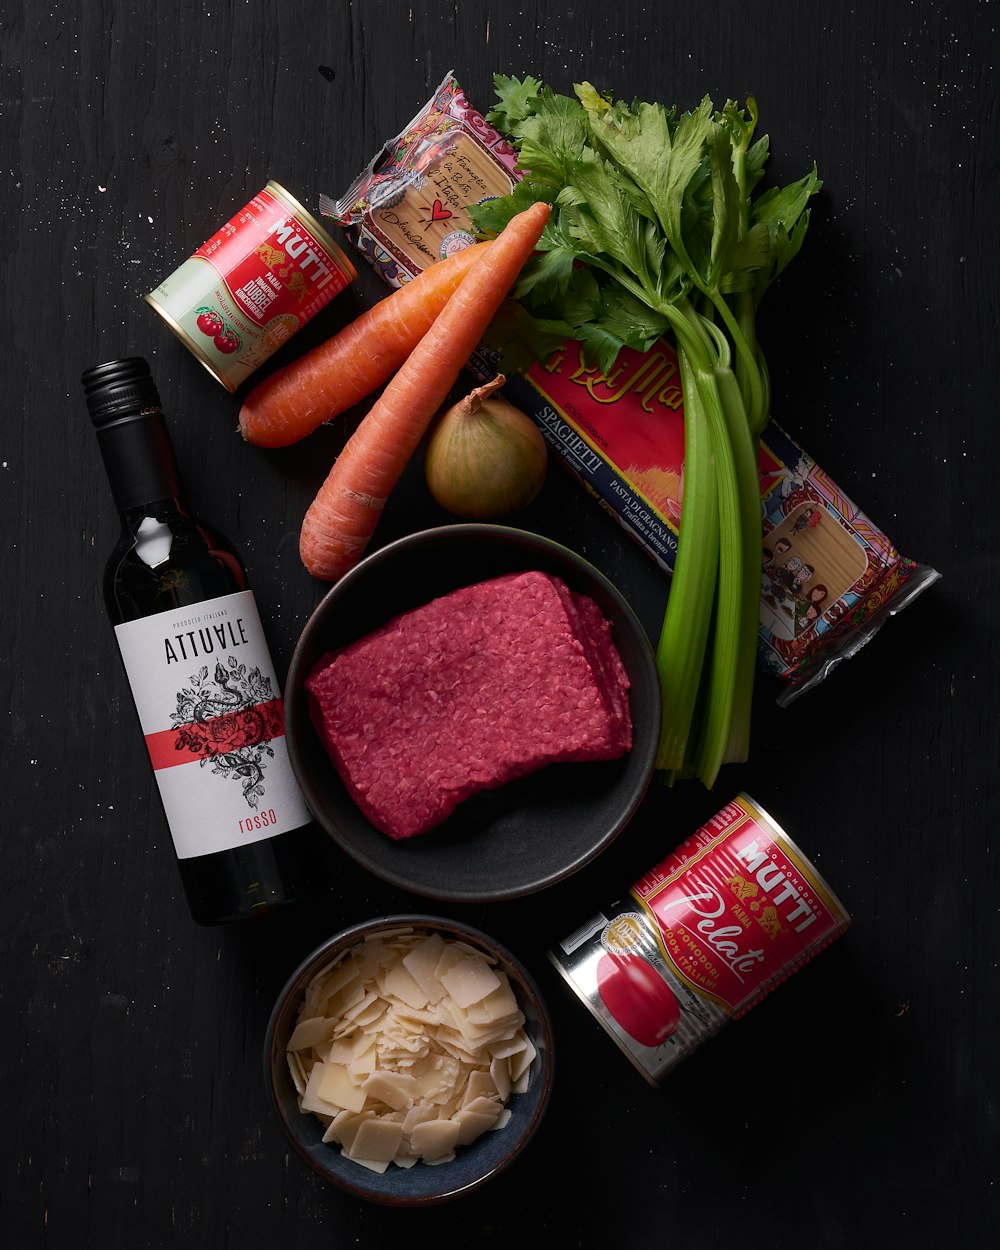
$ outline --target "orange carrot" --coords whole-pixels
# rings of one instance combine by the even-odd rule
[[[388,498],[414,451],[535,247],[551,211],[548,205],[539,201],[511,219],[480,264],[474,266],[352,435],[305,515],[300,534],[300,556],[310,573],[321,580],[336,581],[362,557]]]
[[[239,419],[240,433],[252,445],[272,448],[290,445],[374,392],[400,367],[473,265],[490,250],[490,242],[469,247],[443,261],[436,262],[404,286],[393,292],[323,343],[264,379],[248,393],[242,404]]]

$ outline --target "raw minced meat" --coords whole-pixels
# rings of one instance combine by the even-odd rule
[[[379,829],[397,840],[424,832],[440,824],[465,799],[556,762],[612,759],[632,748],[627,676],[606,620],[594,600],[570,591],[561,580],[538,571],[499,576],[455,591],[401,615],[356,642],[319,660],[306,680],[312,719],[340,776],[362,812]]]

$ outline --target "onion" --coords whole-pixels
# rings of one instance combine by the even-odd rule
[[[475,521],[504,516],[527,506],[538,495],[546,475],[548,463],[547,445],[534,422],[524,412],[495,394],[507,379],[501,374],[440,414],[432,428],[425,455],[425,477],[431,493],[440,506],[457,516]]]

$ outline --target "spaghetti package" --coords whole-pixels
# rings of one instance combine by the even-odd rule
[[[778,704],[785,705],[823,679],[842,660],[858,652],[880,627],[941,576],[935,569],[902,556],[889,538],[774,420],[762,434],[759,457],[763,543],[761,561],[760,668],[781,680]],[[676,352],[662,339],[645,353],[624,347],[607,375],[588,361],[579,342],[568,341],[520,377],[509,377],[504,389],[510,400],[530,415],[561,462],[667,573],[672,573],[677,552],[684,474],[683,401]],[[321,212],[337,221],[386,282],[397,288],[440,259],[476,241],[467,207],[509,192],[519,179],[514,148],[469,103],[451,72],[403,132],[390,141],[338,201],[321,198]],[[492,354],[484,347],[469,364],[481,379],[495,374]]]

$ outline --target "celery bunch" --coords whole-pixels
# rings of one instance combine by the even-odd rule
[[[586,83],[575,85],[575,97],[561,96],[534,79],[494,76],[498,102],[487,116],[513,142],[524,177],[510,196],[485,202],[473,209],[474,224],[485,233],[499,233],[511,216],[541,198],[554,209],[536,254],[523,271],[512,302],[491,329],[506,369],[523,369],[572,337],[605,373],[623,345],[645,351],[660,337],[672,338],[678,350],[685,409],[685,482],[677,557],[657,651],[664,710],[657,767],[665,778],[696,777],[711,788],[723,764],[748,758],[759,613],[761,526],[757,447],[769,410],[768,374],[755,332],[755,315],[764,292],[799,250],[809,221],[808,201],[821,187],[815,167],[798,182],[755,196],[769,154],[768,137],[753,139],[758,117],[754,99],[716,109],[707,97],[690,113],[639,100],[628,104]]]

